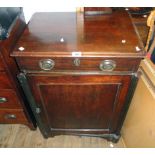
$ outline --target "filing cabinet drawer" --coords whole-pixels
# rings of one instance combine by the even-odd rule
[[[21,108],[21,106],[19,102],[15,92],[11,89],[0,89],[0,109],[3,108],[7,108],[12,109],[13,107],[13,109],[17,108]]]
[[[29,57],[19,58],[18,56],[17,60],[18,64],[19,65],[21,70],[38,71],[61,71],[61,70],[65,71],[69,70],[78,71],[136,71],[138,66],[140,62],[140,59],[136,58],[97,58],[97,57],[92,59],[92,58],[81,57],[77,58],[70,57],[60,58],[50,58],[52,57],[40,58],[36,57],[35,59],[34,57],[28,58]],[[115,66],[110,66],[113,65]],[[108,65],[107,63],[108,61]]]
[[[0,122],[3,123],[16,123],[14,124],[18,123],[17,124],[21,123],[25,123],[26,122],[26,118],[22,109],[0,109]]]
[[[0,89],[8,89],[12,88],[12,86],[10,81],[6,73],[7,72],[0,72]]]

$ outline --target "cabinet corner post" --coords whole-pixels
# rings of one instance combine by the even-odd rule
[[[31,90],[28,83],[27,78],[25,74],[26,73],[19,73],[17,76],[18,79],[22,88],[27,99],[28,103],[30,106],[36,120],[38,126],[44,137],[44,138],[48,138],[48,129],[42,121],[41,117],[40,116],[41,110],[36,103],[34,98],[31,92]]]

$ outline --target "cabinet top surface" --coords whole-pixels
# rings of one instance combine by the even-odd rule
[[[52,13],[47,12],[41,13],[35,13],[32,17],[25,30],[23,34],[16,45],[12,55],[16,56],[43,55],[66,55],[70,56],[77,52],[85,56],[103,55],[130,56],[144,56],[143,47],[136,32],[129,16],[126,11],[115,11],[109,15],[104,15],[86,16],[81,13],[75,13],[71,12],[66,13],[62,12]]]

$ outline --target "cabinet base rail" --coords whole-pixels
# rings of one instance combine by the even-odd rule
[[[117,143],[118,142],[121,136],[120,134],[110,133],[112,134],[88,134],[74,133],[70,132],[68,133],[63,133],[62,135],[69,135],[83,137],[90,137],[103,138],[107,140],[108,141],[112,141],[110,142]],[[58,135],[60,135],[62,134],[58,134],[55,132],[53,133],[52,131],[51,134],[49,137],[54,137]],[[46,136],[45,138],[47,138]]]

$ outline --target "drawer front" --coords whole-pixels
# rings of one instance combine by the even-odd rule
[[[12,88],[12,85],[6,73],[7,72],[0,72],[0,89],[8,89]]]
[[[19,66],[21,70],[28,70],[33,72],[34,71],[46,71],[44,72],[51,71],[63,71],[67,70],[78,71],[136,71],[139,65],[140,61],[140,59],[136,58],[96,58],[86,58],[82,57],[78,58],[65,58],[47,58],[49,57],[43,58],[36,58],[30,57],[32,58],[25,57],[27,58],[17,58],[17,61]]]
[[[7,108],[11,109],[14,108],[12,109],[21,108],[21,106],[19,102],[18,97],[17,97],[15,92],[11,89],[0,89],[0,108]]]
[[[26,118],[24,113],[22,109],[0,109],[0,123],[16,123],[14,124],[19,123],[25,123],[26,122]]]

